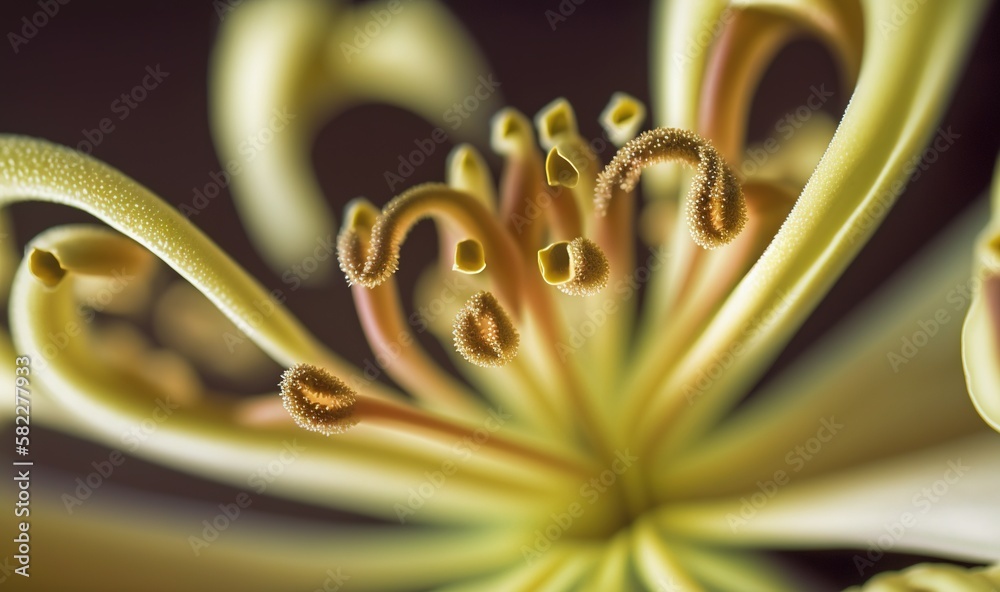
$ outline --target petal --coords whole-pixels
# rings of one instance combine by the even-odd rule
[[[899,458],[848,469],[826,477],[781,485],[764,483],[755,494],[722,500],[670,504],[658,513],[658,524],[669,531],[718,544],[789,549],[814,548],[850,548],[866,550],[857,554],[855,564],[875,563],[885,551],[914,553],[972,562],[996,561],[1000,554],[1000,541],[995,528],[1000,522],[1000,508],[995,494],[1000,484],[1000,436],[993,432],[981,432],[976,435]]]
[[[968,302],[959,289],[969,281],[969,252],[987,204],[981,202],[953,223],[945,235],[934,241],[903,271],[788,370],[754,396],[734,417],[694,442],[681,455],[663,457],[668,464],[656,477],[656,488],[670,498],[755,492],[757,480],[770,480],[778,469],[791,474],[792,481],[939,443],[979,428],[979,420],[967,403],[958,348],[961,320]],[[813,440],[821,429],[826,438],[820,454],[811,455],[807,462],[795,451]],[[832,439],[827,437],[823,421],[844,425]],[[692,405],[700,404],[698,397],[692,397]],[[915,337],[922,347],[911,345]]]
[[[845,592],[994,592],[1000,584],[1000,566],[981,568],[965,568],[944,564],[920,564],[898,572],[887,572],[877,575],[862,586],[849,588]]]
[[[583,580],[595,566],[598,552],[593,545],[572,544],[551,549],[538,557],[532,557],[509,568],[498,574],[441,588],[438,592],[473,592],[483,590],[502,590],[506,592],[552,592],[578,590]]]
[[[284,363],[313,360],[336,372],[351,368],[327,354],[270,296],[192,225],[141,186],[107,166],[78,153],[37,140],[6,136],[0,138],[0,204],[28,197],[79,207],[121,230],[160,257],[205,294],[269,354]],[[190,413],[178,412],[140,449],[142,454],[209,477],[238,483],[299,437],[317,447],[309,462],[298,463],[277,489],[297,498],[336,504],[342,503],[382,515],[396,517],[395,504],[408,499],[408,488],[427,480],[422,472],[439,470],[448,452],[422,443],[418,453],[412,440],[363,432],[332,445],[287,426],[261,432],[236,424],[232,407],[223,412],[213,404],[203,404]],[[70,280],[49,291],[22,266],[11,306],[11,322],[20,350],[38,360],[53,357],[43,379],[50,383],[50,392],[86,421],[95,438],[111,446],[121,445],[121,436],[130,432],[157,408],[152,400],[156,385],[119,373],[96,360],[85,338],[71,340],[64,354],[44,356],[53,338],[69,327],[85,326],[74,303]],[[461,515],[454,509],[466,502],[483,503],[498,484],[492,478],[520,466],[511,463],[472,468],[483,460],[481,455],[470,455],[468,468],[457,474],[420,514],[420,519]],[[460,494],[465,481],[484,494]],[[266,316],[258,309],[261,304],[271,305]],[[487,516],[482,506],[470,515]],[[494,500],[503,508],[503,495]],[[340,475],[328,469],[342,467]]]
[[[992,190],[993,218],[990,225],[983,233],[976,250],[975,274],[969,285],[973,292],[973,301],[966,320],[962,336],[962,350],[968,387],[972,400],[980,414],[994,429],[1000,431],[1000,161],[998,161]]]
[[[18,136],[0,135],[0,207],[22,200],[40,200],[67,205],[87,212],[147,248],[203,293],[253,341],[274,359],[286,367],[301,362],[314,362],[346,376],[352,369],[318,343],[278,301],[185,218],[148,190],[113,168],[70,149],[41,140]],[[20,314],[14,309],[11,316],[17,318]],[[251,322],[262,315],[263,321]]]
[[[250,504],[239,510],[233,498],[219,500],[237,517],[226,520],[218,502],[193,502],[121,489],[112,482],[105,482],[79,505],[65,505],[78,487],[72,476],[56,473],[33,473],[31,582],[40,590],[103,589],[157,590],[208,589],[259,591],[320,589],[341,579],[345,590],[417,590],[494,571],[517,556],[518,533],[507,530],[438,530],[377,526],[342,525],[321,520],[274,515],[256,508],[257,494],[249,493]],[[225,525],[214,539],[205,522]],[[9,533],[16,529],[12,512],[2,523]],[[2,488],[5,498],[16,494],[11,481]]]
[[[676,592],[702,590],[776,591],[799,589],[804,582],[795,582],[775,564],[760,554],[749,554],[742,551],[720,550],[692,545],[687,541],[666,535],[660,531],[653,520],[641,519],[634,528],[634,546],[633,551],[638,571],[646,585],[647,589],[668,592]]]
[[[486,441],[476,455],[460,438],[453,448],[443,448],[420,440],[357,428],[332,440],[285,424],[264,429],[244,426],[236,421],[237,404],[214,401],[178,401],[135,374],[111,366],[95,356],[90,329],[73,297],[72,273],[53,288],[47,288],[22,266],[16,275],[10,304],[19,313],[11,320],[19,351],[32,358],[37,376],[50,394],[81,420],[72,430],[113,448],[126,448],[131,453],[193,474],[236,485],[246,483],[262,468],[283,457],[281,477],[269,485],[269,493],[314,504],[342,508],[403,522],[447,520],[470,523],[485,519],[534,519],[539,490],[516,494],[502,483],[520,471],[509,483],[539,483],[538,467],[501,462],[484,455]],[[47,351],[53,347],[52,335],[70,334],[53,355]],[[576,475],[550,491],[557,491],[581,478]],[[445,462],[454,464],[454,474],[444,477]],[[429,487],[429,493],[414,494],[419,489]]]
[[[437,125],[443,125],[448,106],[475,89],[477,77],[490,72],[452,15],[434,0],[403,3],[391,12],[383,3],[371,2],[355,6],[310,0],[272,0],[248,3],[227,17],[213,56],[211,76],[212,122],[221,160],[241,172],[231,175],[234,200],[250,235],[265,258],[279,273],[313,253],[316,240],[335,235],[334,217],[311,168],[310,147],[312,137],[327,119],[336,116],[359,102],[387,102],[416,112]],[[468,137],[494,111],[487,105],[475,111],[456,133]],[[262,140],[248,147],[247,138]]]
[[[879,29],[891,20],[893,4],[873,1],[865,3],[865,50],[858,85],[831,145],[772,244],[732,294],[683,359],[678,360],[653,409],[642,408],[644,437],[679,443],[701,430],[743,395],[811,311],[863,245],[896,197],[892,186],[912,172],[913,157],[930,139],[932,130],[959,72],[955,66],[965,57],[985,2],[925,4],[890,35]],[[746,351],[700,395],[698,404],[684,408],[684,387],[735,343]],[[683,409],[684,420],[667,429],[662,420]],[[954,141],[947,130],[939,131],[939,141]],[[628,417],[638,417],[639,400]]]

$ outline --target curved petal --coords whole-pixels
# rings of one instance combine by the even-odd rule
[[[475,592],[483,590],[502,590],[506,592],[552,592],[578,590],[582,580],[594,567],[598,551],[591,545],[570,545],[565,547],[553,548],[540,556],[517,564],[495,575],[440,588],[437,592]]]
[[[226,518],[219,503],[194,502],[127,491],[107,482],[68,516],[62,497],[72,496],[77,485],[71,476],[59,473],[41,472],[33,475],[31,581],[33,589],[101,591],[110,589],[163,591],[216,589],[270,592],[277,590],[314,590],[340,583],[348,590],[417,590],[497,570],[516,556],[519,533],[508,530],[445,530],[349,525],[269,514],[255,507],[252,493],[249,506],[239,509],[233,499],[220,500],[236,518]],[[1,521],[8,533],[17,530],[12,512]],[[9,479],[1,490],[6,499],[16,494]],[[214,534],[204,522],[216,525]]]
[[[11,303],[19,315],[11,319],[19,350],[34,360],[48,359],[45,371],[36,377],[62,405],[82,419],[75,430],[106,445],[208,478],[237,485],[250,482],[259,470],[280,459],[280,477],[268,486],[268,492],[315,504],[343,508],[405,522],[447,520],[473,523],[486,519],[531,520],[542,509],[532,509],[540,492],[524,490],[521,495],[503,485],[512,470],[523,474],[509,483],[540,483],[536,471],[483,454],[488,440],[473,453],[472,442],[456,441],[454,447],[445,449],[421,441],[364,429],[364,424],[332,440],[287,424],[262,429],[240,425],[235,419],[236,405],[209,401],[179,401],[163,393],[155,385],[103,363],[94,356],[93,341],[73,299],[72,274],[53,288],[47,288],[22,267],[15,277]],[[43,350],[51,345],[51,336],[64,332],[77,335],[66,339],[56,356],[46,356]],[[566,478],[570,484],[579,477]]]
[[[385,102],[413,110],[437,125],[445,124],[449,106],[475,90],[478,76],[486,76],[489,71],[458,23],[434,0],[397,3],[369,2],[354,7],[320,0],[266,0],[247,3],[227,16],[212,59],[212,123],[221,160],[239,171],[230,175],[235,202],[250,236],[268,262],[279,272],[311,255],[317,240],[336,235],[333,212],[321,192],[311,167],[310,142],[325,120],[360,102]],[[479,123],[493,113],[491,108],[478,108],[455,132],[464,137],[484,128]],[[325,274],[316,273],[310,279],[322,279]]]
[[[1000,566],[980,568],[966,568],[945,564],[920,564],[898,572],[888,572],[877,575],[863,585],[849,588],[846,592],[995,592],[1000,584]]]
[[[184,217],[141,185],[115,169],[76,151],[41,140],[18,136],[0,135],[0,208],[20,200],[39,200],[67,205],[87,212],[147,248],[203,293],[253,341],[274,359],[286,367],[301,362],[316,363],[346,376],[353,369],[320,345],[278,301]],[[12,308],[12,317],[19,317],[18,311]]]
[[[774,241],[734,291],[708,327],[693,343],[689,354],[675,364],[677,371],[664,383],[654,409],[643,408],[643,438],[679,443],[700,431],[735,402],[775,356],[863,245],[900,191],[904,179],[911,173],[914,156],[925,146],[959,72],[955,66],[963,60],[986,2],[925,4],[891,34],[880,31],[880,23],[891,22],[893,4],[871,1],[865,3],[865,50],[857,89],[829,148]],[[716,358],[736,343],[746,351],[701,394],[696,405],[686,406],[683,390]],[[683,411],[683,421],[665,427],[664,417],[678,418],[671,411]],[[637,417],[635,405],[629,417]],[[942,136],[944,143],[955,140]]]
[[[903,457],[848,469],[826,477],[790,483],[782,487],[774,483],[764,484],[754,495],[720,500],[672,504],[658,512],[658,524],[667,530],[720,545],[765,547],[789,549],[814,548],[844,548],[865,549],[855,557],[855,564],[869,570],[886,551],[914,553],[972,562],[994,562],[1000,559],[1000,539],[995,526],[1000,523],[1000,505],[996,501],[996,492],[1000,486],[1000,434],[983,432],[960,440]]]
[[[143,188],[111,168],[69,150],[40,141],[13,137],[0,138],[0,201],[7,203],[25,195],[82,208],[125,232],[166,261],[202,291],[271,354],[283,360],[313,359],[329,363],[319,346],[276,304],[264,320],[251,327],[243,317],[266,293],[189,223]],[[406,501],[410,488],[421,484],[446,461],[448,451],[421,446],[418,453],[412,440],[365,432],[331,443],[289,427],[262,431],[236,425],[232,416],[209,402],[188,413],[179,411],[152,435],[140,453],[210,477],[239,483],[298,437],[318,448],[308,462],[296,463],[276,488],[293,497],[326,503],[341,503],[386,516],[397,516],[394,504]],[[151,400],[156,390],[95,362],[86,337],[70,340],[64,351],[53,359],[44,377],[53,393],[77,413],[84,411],[94,436],[111,447],[127,442],[126,436],[158,410]],[[11,323],[21,352],[39,357],[55,333],[82,325],[70,281],[60,282],[50,290],[21,267],[11,301]],[[420,512],[420,519],[460,515],[461,500],[483,502],[497,485],[492,478],[517,466],[487,461],[488,466],[477,467],[484,457],[469,453],[467,466]],[[463,483],[470,484],[483,495],[462,496]],[[335,466],[344,467],[340,476],[325,470]],[[468,516],[487,516],[481,507]],[[501,508],[507,503],[499,496],[494,500]]]
[[[665,465],[654,479],[656,490],[673,499],[757,492],[757,482],[772,479],[776,471],[786,471],[792,481],[940,443],[981,427],[966,396],[958,347],[961,321],[968,299],[961,290],[970,279],[969,252],[986,209],[984,201],[969,210],[872,299],[774,381],[769,384],[731,418],[686,447],[681,454],[664,457]],[[821,450],[798,452],[805,446],[820,446]],[[834,433],[825,424],[835,424]]]
[[[975,274],[969,286],[974,294],[972,304],[964,325],[962,337],[962,352],[968,387],[972,400],[983,419],[996,430],[1000,432],[1000,160],[998,160],[992,191],[992,203],[993,217],[990,225],[983,233],[976,250]]]

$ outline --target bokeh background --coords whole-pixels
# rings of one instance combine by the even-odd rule
[[[40,10],[35,0],[3,0],[0,7],[0,132],[35,136],[75,147],[107,116],[116,126],[93,149],[93,155],[125,172],[173,204],[189,203],[194,188],[204,186],[223,166],[213,148],[208,119],[208,62],[220,21],[217,6],[207,0],[163,2],[69,1],[34,37],[14,51],[7,33],[20,31],[23,18]],[[585,137],[600,136],[596,118],[614,91],[625,91],[649,102],[649,3],[587,0],[553,30],[544,11],[558,9],[558,0],[445,2],[475,38],[500,83],[504,102],[530,115],[560,95],[573,102]],[[1000,82],[1000,9],[991,8],[942,125],[952,127],[962,138],[908,188],[884,225],[782,355],[775,368],[780,370],[911,256],[966,205],[985,193],[1000,144]],[[384,106],[360,106],[327,123],[316,142],[311,156],[326,197],[338,213],[348,199],[363,195],[380,205],[392,197],[382,175],[435,126],[407,112]],[[846,105],[850,91],[840,85],[832,58],[817,44],[805,38],[784,49],[769,71],[753,104],[750,139],[767,137],[780,117],[802,103],[810,85],[824,84],[838,92],[823,108],[836,118]],[[290,292],[286,305],[318,335],[357,364],[369,356],[345,283],[335,274],[330,284]],[[138,501],[149,495],[174,495],[215,504],[233,499],[234,489],[131,459],[114,472],[115,486]],[[70,490],[75,477],[91,472],[90,461],[107,458],[107,449],[35,426],[33,440],[37,472],[57,493]],[[226,191],[193,221],[269,288],[287,288],[280,276],[268,269],[249,243]],[[11,208],[18,248],[45,227],[91,218],[58,206],[21,203]],[[834,585],[854,584],[853,551],[787,554],[795,561],[823,570]],[[141,81],[147,66],[158,66],[170,75],[121,121],[112,110],[112,102]],[[409,285],[437,248],[429,225],[422,225],[409,242],[400,284]],[[251,509],[334,520],[337,514],[263,496]],[[442,180],[446,150],[437,150],[407,183]],[[273,389],[281,368],[265,367],[237,387],[250,393]],[[35,569],[56,569],[60,558],[44,558],[44,543],[37,543]],[[473,123],[468,129],[486,154],[488,126]],[[878,563],[878,570],[898,568],[916,559],[897,555]],[[3,442],[13,433],[9,427],[3,430]],[[491,156],[495,173],[500,161]]]

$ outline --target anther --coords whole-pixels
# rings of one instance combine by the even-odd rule
[[[280,388],[284,407],[300,427],[327,435],[342,433],[359,423],[354,414],[356,393],[342,381],[324,369],[307,364],[297,364],[283,373]]]
[[[654,164],[675,160],[685,162],[697,168],[687,201],[687,216],[689,229],[695,242],[709,250],[729,243],[741,232],[747,222],[747,208],[740,185],[731,169],[712,145],[705,139],[690,131],[671,128],[658,128],[646,132],[625,144],[598,177],[598,183],[595,189],[595,205],[598,213],[604,215],[607,211],[614,189],[630,192],[635,188],[643,169]]]
[[[579,237],[569,242],[564,241],[553,243],[548,247],[538,251],[538,263],[543,279],[548,283],[555,286],[568,295],[581,296],[594,295],[607,285],[610,270],[608,262],[602,250],[592,241],[583,237]]]
[[[485,290],[473,295],[456,316],[453,333],[456,350],[469,362],[484,367],[496,367],[505,365],[516,356],[519,344],[519,336],[510,318],[493,295]]]

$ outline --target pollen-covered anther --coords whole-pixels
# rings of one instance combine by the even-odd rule
[[[672,128],[658,128],[643,133],[623,146],[599,176],[595,192],[595,206],[598,214],[606,214],[615,188],[628,192],[634,189],[643,170],[651,165],[674,160],[684,162],[697,168],[687,200],[687,217],[689,229],[695,242],[704,248],[711,249],[727,244],[737,237],[747,222],[747,208],[741,187],[732,170],[713,146],[705,139],[690,131]]]
[[[344,225],[337,238],[337,249],[339,265],[350,284],[359,284],[369,287],[373,287],[372,283],[364,272],[368,252],[370,248],[371,232],[380,211],[372,204],[366,200],[359,198],[349,202],[345,209]]]
[[[519,344],[519,335],[510,318],[493,295],[485,291],[481,291],[471,297],[456,316],[453,333],[456,350],[469,362],[484,367],[497,367],[505,365],[516,356]]]
[[[563,241],[554,243],[544,249],[538,251],[538,262],[542,277],[548,283],[555,286],[566,294],[574,296],[588,296],[597,293],[607,285],[610,271],[607,259],[600,247],[587,238],[579,237],[570,242]]]
[[[327,435],[342,433],[358,423],[358,419],[354,413],[356,394],[348,385],[324,369],[308,364],[298,364],[283,372],[280,389],[284,407],[300,427]]]

